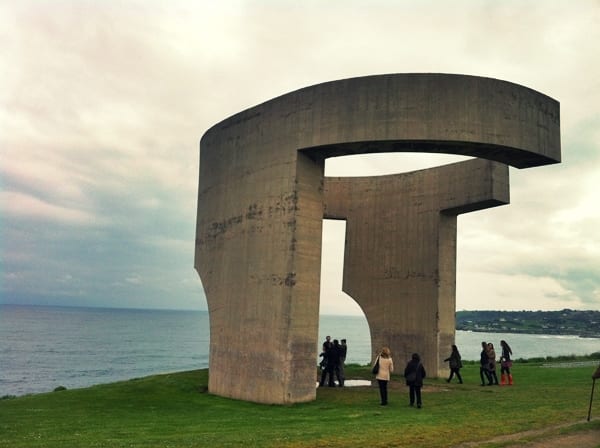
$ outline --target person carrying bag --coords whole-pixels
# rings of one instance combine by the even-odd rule
[[[417,404],[417,408],[421,408],[422,404],[421,389],[423,385],[423,380],[426,376],[425,370],[420,360],[420,356],[416,353],[413,353],[411,359],[407,364],[404,372],[404,376],[406,380],[406,384],[409,388],[409,402],[410,406],[414,406],[415,400]]]
[[[377,379],[380,393],[381,405],[384,406],[388,404],[388,397],[387,386],[394,368],[393,362],[390,349],[388,347],[384,347],[378,356],[372,370],[373,374],[375,374]]]

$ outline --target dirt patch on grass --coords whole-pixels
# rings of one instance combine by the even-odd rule
[[[585,422],[582,421],[573,423],[549,427],[537,430],[533,430],[495,437],[486,441],[470,442],[460,445],[455,448],[488,447],[517,448],[525,447],[532,448],[600,448],[600,429],[596,426],[590,429],[585,427],[585,424],[578,429],[568,429]],[[565,434],[560,433],[567,430]]]
[[[573,434],[550,437],[543,440],[526,443],[521,442],[514,444],[506,445],[506,448],[514,448],[526,446],[532,448],[545,448],[549,447],[558,448],[570,448],[574,447],[579,448],[596,448],[600,447],[600,430],[593,430]]]

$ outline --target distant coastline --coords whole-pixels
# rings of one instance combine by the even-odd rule
[[[588,338],[600,338],[600,311],[563,309],[559,311],[526,311],[465,310],[456,312],[456,330],[490,333],[506,333],[540,335],[576,336]],[[196,312],[208,314],[208,310],[198,309],[142,308],[89,306],[83,305],[24,304],[0,303],[0,307],[28,307],[54,309],[89,310],[101,312],[119,311],[142,312],[150,313],[155,312],[187,313]],[[323,314],[320,318],[327,317],[343,318],[364,317],[358,314],[345,315],[337,314]]]
[[[460,330],[477,332],[558,335],[567,335],[591,338],[600,338],[600,311],[563,309],[558,311],[456,311],[456,329]]]

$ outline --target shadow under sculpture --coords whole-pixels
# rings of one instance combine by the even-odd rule
[[[210,320],[209,392],[223,396],[262,403],[290,403],[314,400],[318,332],[322,217],[346,218],[348,243],[343,288],[363,307],[371,328],[374,347],[387,340],[400,357],[412,344],[421,347],[432,371],[440,371],[440,346],[444,353],[454,334],[456,214],[508,202],[508,170],[503,164],[524,168],[560,162],[559,104],[554,99],[522,86],[490,78],[442,74],[392,74],[333,81],[297,90],[241,112],[211,127],[201,138],[195,262],[207,298]],[[324,178],[324,160],[329,157],[351,154],[404,151],[452,153],[484,158],[418,172],[371,179],[375,188],[388,189],[386,209],[397,210],[389,219],[385,210],[362,216],[355,214],[361,180]],[[394,252],[372,252],[359,241],[373,229],[363,222],[366,217],[378,229],[366,239],[376,245],[392,244]],[[399,238],[392,242],[385,235],[406,226],[416,238]],[[367,253],[372,263],[382,264],[365,270],[359,256]],[[374,193],[361,207],[384,203]],[[382,293],[382,298],[362,287],[360,279]],[[378,282],[381,272],[389,281]],[[407,324],[414,319],[419,325]]]

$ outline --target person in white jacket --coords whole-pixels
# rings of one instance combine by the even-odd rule
[[[378,382],[380,394],[381,401],[381,405],[384,406],[388,404],[388,399],[387,386],[390,379],[390,374],[394,371],[394,367],[390,349],[388,347],[384,347],[381,351],[376,360],[375,364],[379,364],[378,370],[376,374],[376,378]]]

